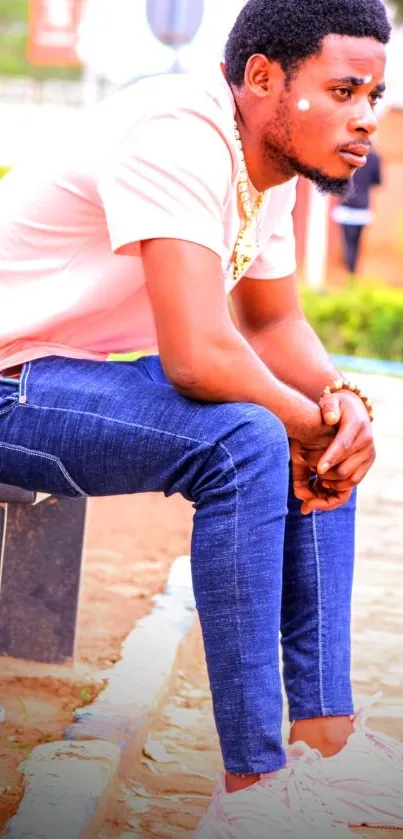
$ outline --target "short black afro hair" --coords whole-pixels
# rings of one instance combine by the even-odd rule
[[[225,52],[226,74],[228,81],[236,86],[243,85],[245,68],[249,58],[255,54],[264,54],[270,59],[279,63],[288,75],[306,59],[320,52],[322,41],[327,35],[333,34],[356,37],[371,37],[384,44],[389,41],[391,30],[383,0],[249,0],[241,12],[229,36]]]

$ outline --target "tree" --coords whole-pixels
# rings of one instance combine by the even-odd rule
[[[394,0],[393,5],[395,7],[396,13],[396,18],[397,22],[402,23],[403,23],[403,0]]]

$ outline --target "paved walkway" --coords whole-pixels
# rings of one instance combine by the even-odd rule
[[[378,691],[383,691],[383,698],[373,709],[372,725],[403,740],[403,546],[403,388],[403,381],[360,376],[361,385],[375,396],[377,420],[375,427],[378,451],[378,462],[361,488],[357,548],[357,566],[354,603],[354,645],[353,676],[357,705],[362,704]],[[214,775],[221,767],[220,755],[212,717],[200,636],[196,636],[191,666],[179,675],[178,690],[151,732],[143,762],[136,770],[119,803],[116,815],[111,814],[100,839],[128,839],[148,837],[189,839],[208,801]],[[382,839],[403,835],[403,831],[360,831],[360,835]]]

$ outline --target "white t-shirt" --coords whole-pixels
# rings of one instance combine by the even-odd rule
[[[32,359],[52,354],[101,360],[112,354],[156,347],[155,325],[145,282],[141,254],[141,241],[152,238],[172,238],[198,243],[220,255],[227,292],[233,287],[233,251],[243,218],[238,196],[239,159],[234,134],[235,101],[225,79],[220,72],[207,82],[184,75],[155,77],[130,86],[83,114],[73,137],[62,137],[57,128],[31,160],[18,164],[0,185],[0,369]],[[295,270],[295,248],[292,214],[295,198],[295,180],[269,190],[259,217],[259,233],[255,259],[247,273],[250,277],[267,280],[289,275]]]

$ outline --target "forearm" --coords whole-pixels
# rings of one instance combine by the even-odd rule
[[[304,395],[278,379],[235,328],[232,333],[228,332],[223,335],[220,341],[210,341],[202,354],[197,353],[198,361],[180,370],[167,370],[168,376],[176,388],[184,395],[190,398],[210,402],[241,402],[258,404],[273,412],[284,424],[289,437],[294,437],[302,440],[316,425],[319,433],[321,422],[320,410]],[[193,357],[190,350],[189,358]]]
[[[249,343],[267,367],[279,380],[300,391],[312,400],[318,402],[325,385],[340,377],[340,374],[331,361],[319,338],[305,319],[291,320],[282,321],[257,333],[246,336]]]

